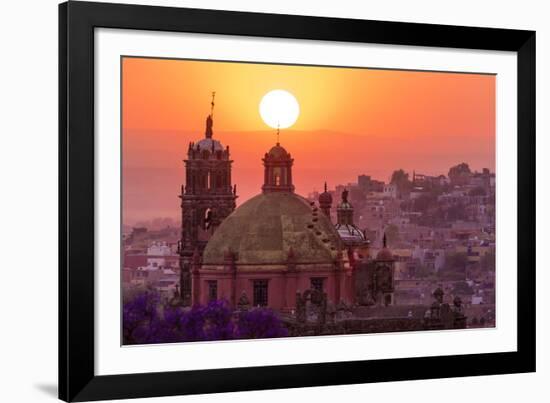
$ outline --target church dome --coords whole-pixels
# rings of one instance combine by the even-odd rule
[[[303,197],[287,192],[271,192],[258,195],[244,203],[225,219],[209,241],[203,253],[203,264],[219,265],[223,263],[225,254],[229,251],[235,253],[237,265],[265,265],[268,270],[270,264],[286,264],[290,257],[295,264],[332,263],[337,259],[340,246],[339,236],[328,218],[323,214],[319,214],[315,208]]]
[[[220,141],[212,139],[213,138],[204,138],[194,144],[194,149],[197,151],[207,150],[212,153],[212,148],[214,148],[214,151],[223,151],[223,147]]]
[[[268,157],[279,159],[289,158],[290,154],[287,152],[285,148],[281,146],[278,143],[270,149],[268,153]]]
[[[386,233],[384,233],[383,240],[383,248],[379,251],[377,255],[376,260],[381,261],[394,261],[393,253],[390,250],[387,246],[387,238]]]
[[[322,204],[331,204],[332,202],[332,196],[329,192],[325,191],[319,195],[319,203]]]
[[[341,195],[342,199],[340,203],[337,205],[337,209],[340,210],[353,210],[353,206],[351,204],[348,200],[349,191],[346,189],[344,189]]]
[[[343,201],[337,205],[337,208],[341,210],[353,210],[353,206],[347,201]]]
[[[363,231],[359,229],[354,225],[346,225],[336,224],[335,227],[341,239],[347,244],[364,244],[369,242],[366,237]]]
[[[381,261],[393,261],[394,259],[393,255],[389,248],[388,249],[385,245],[378,253],[376,257],[376,260]]]

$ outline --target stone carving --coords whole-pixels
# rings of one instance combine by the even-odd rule
[[[175,289],[173,293],[173,295],[168,302],[168,305],[172,307],[182,306],[182,301],[179,290],[179,287],[176,283]]]
[[[336,307],[336,319],[339,320],[346,319],[352,317],[352,309],[346,304],[344,300],[340,300]]]
[[[348,203],[348,199],[349,191],[346,189],[344,189],[341,195],[342,201],[344,203]]]
[[[307,322],[315,322],[321,326],[326,323],[327,309],[327,294],[315,289],[308,289],[302,295],[298,290],[296,294],[296,321],[303,324]]]
[[[432,294],[435,300],[430,307],[430,308],[426,313],[424,317],[424,326],[428,329],[441,329],[466,328],[466,318],[463,313],[462,302],[460,297],[456,296],[453,301],[453,305],[451,306],[447,303],[444,302],[444,293],[441,288],[437,288]]]
[[[462,300],[461,299],[459,296],[456,296],[453,301],[453,312],[455,312],[455,314],[463,314]]]
[[[239,299],[237,303],[237,306],[238,310],[245,311],[249,309],[251,305],[248,297],[246,293],[247,292],[243,290]]]

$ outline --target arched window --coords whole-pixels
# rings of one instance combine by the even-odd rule
[[[211,227],[212,223],[213,213],[212,209],[208,208],[206,210],[204,214],[203,223],[204,229],[208,230]]]
[[[279,167],[274,167],[273,170],[273,185],[277,186],[281,186],[282,182],[281,179],[282,169]]]

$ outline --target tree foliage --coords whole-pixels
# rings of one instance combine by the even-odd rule
[[[468,263],[468,259],[466,254],[461,252],[455,253],[450,253],[446,255],[445,260],[445,264],[444,268],[440,272],[442,277],[451,280],[464,280],[466,273],[466,268]]]
[[[465,269],[468,262],[467,254],[462,252],[457,252],[455,253],[451,253],[446,256],[445,263],[446,268],[455,271],[462,271]]]
[[[448,175],[449,178],[453,184],[460,185],[465,184],[467,178],[471,175],[471,171],[467,163],[464,162],[450,168]]]
[[[415,272],[415,277],[420,278],[425,278],[430,276],[434,274],[434,271],[427,266],[425,265],[420,265]]]
[[[396,185],[397,188],[400,193],[408,191],[412,187],[412,183],[409,180],[409,174],[404,171],[403,169],[400,169],[393,172],[391,178],[390,183]]]
[[[400,239],[398,226],[391,224],[386,227],[385,232],[386,237],[389,245],[395,245]]]
[[[237,312],[233,311],[227,301],[221,300],[212,301],[205,306],[198,305],[185,309],[180,307],[162,306],[158,294],[151,291],[146,291],[129,298],[123,303],[123,336],[124,344],[141,344],[220,340],[251,338],[270,338],[287,336],[288,332],[279,318],[272,310],[265,308],[257,308],[243,312]]]

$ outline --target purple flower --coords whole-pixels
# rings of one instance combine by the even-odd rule
[[[237,333],[236,337],[241,339],[262,338],[284,337],[288,336],[288,332],[280,320],[272,310],[265,308],[258,308],[242,313],[239,317]]]
[[[159,295],[149,291],[137,295],[125,302],[123,306],[123,338],[124,344],[143,344],[240,339],[253,338],[283,337],[288,335],[288,331],[274,312],[269,309],[259,308],[237,314],[232,309],[226,300],[218,300],[209,302],[206,306],[198,305],[188,308],[161,306]]]

